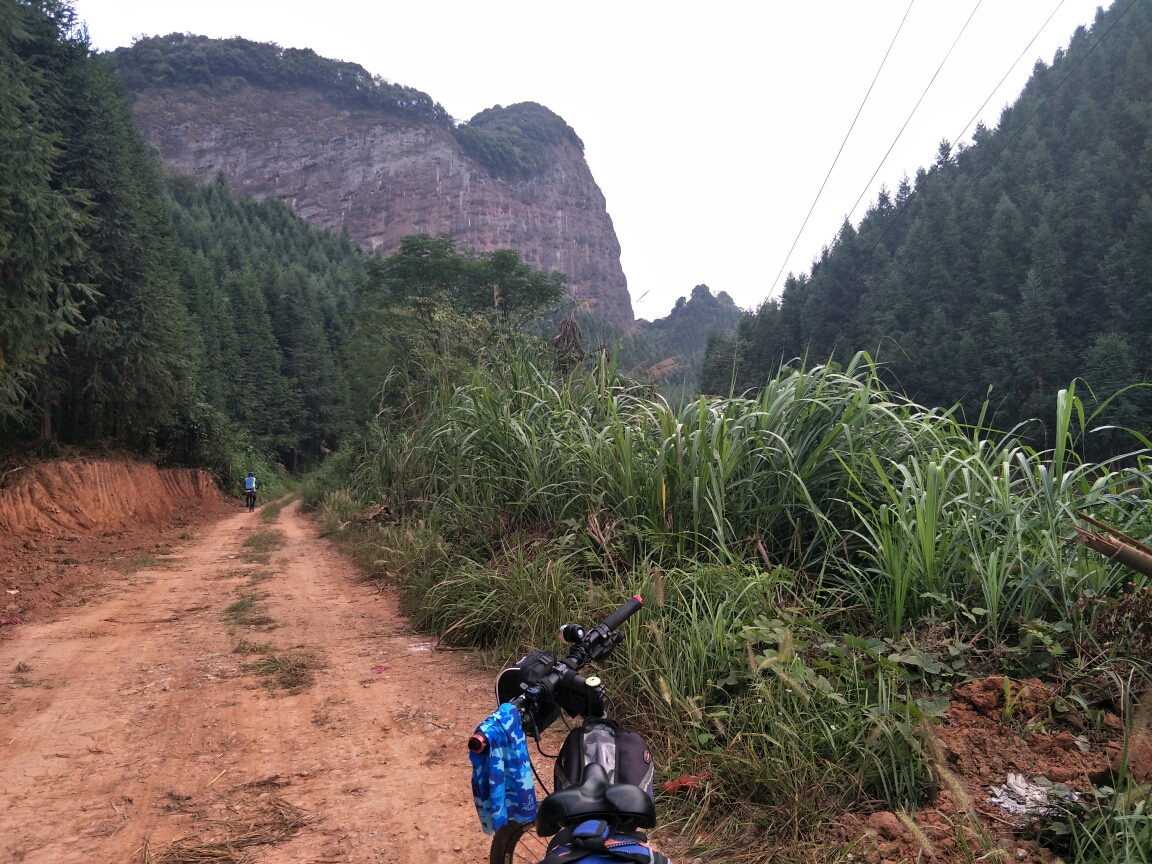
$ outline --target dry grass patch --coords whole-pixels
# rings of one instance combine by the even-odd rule
[[[242,672],[262,676],[265,689],[272,691],[284,691],[285,695],[296,695],[311,687],[315,680],[314,671],[327,665],[321,653],[302,644],[283,651],[269,650],[261,659],[241,664]]]
[[[230,806],[242,814],[234,823],[230,820],[214,821],[202,833],[181,837],[154,851],[146,839],[142,851],[143,864],[246,864],[252,860],[249,850],[255,847],[276,845],[285,841],[318,819],[317,814],[307,812],[275,796],[261,800],[255,796],[265,781],[240,787],[231,796]]]
[[[241,639],[233,649],[233,654],[244,654],[248,655],[255,654],[265,654],[273,652],[274,650],[271,642],[255,643],[245,639]]]
[[[286,542],[285,534],[279,530],[271,530],[250,535],[243,541],[242,545],[254,553],[261,554],[269,553],[284,546]]]

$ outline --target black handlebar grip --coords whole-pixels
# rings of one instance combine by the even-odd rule
[[[642,608],[643,601],[640,595],[634,595],[633,597],[605,619],[602,623],[609,631],[615,630],[622,625],[625,621]]]
[[[477,732],[470,737],[468,741],[468,748],[472,753],[482,754],[487,750],[489,745],[486,737],[483,733]]]

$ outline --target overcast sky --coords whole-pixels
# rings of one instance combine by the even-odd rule
[[[637,317],[660,317],[698,282],[729,293],[740,306],[753,308],[765,299],[908,6],[908,0],[668,4],[651,2],[439,2],[248,0],[78,0],[77,8],[99,50],[130,44],[134,36],[182,32],[274,42],[361,64],[373,73],[425,91],[461,120],[491,105],[535,100],[564,116],[585,142],[587,160],[604,193],[622,248],[622,260]],[[1020,90],[1037,58],[1049,62],[1079,24],[1091,25],[1097,3],[1086,0],[913,0],[906,22],[818,204],[783,272],[804,271],[832,238],[864,189],[869,190],[851,218],[856,223],[882,182],[893,188],[905,172],[931,162],[941,137],[953,141],[986,98],[993,94],[981,116],[989,126]],[[868,181],[970,15],[967,28],[871,187]],[[1003,85],[993,89],[1055,8],[1054,17]]]

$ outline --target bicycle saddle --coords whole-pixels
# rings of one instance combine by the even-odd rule
[[[656,825],[654,802],[642,788],[629,784],[610,784],[604,767],[595,763],[585,766],[583,782],[578,786],[550,794],[541,802],[537,817],[537,834],[546,837],[554,835],[563,827],[589,819],[600,819],[620,827],[626,825],[638,828],[650,828]]]

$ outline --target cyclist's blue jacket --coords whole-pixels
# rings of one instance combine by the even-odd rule
[[[536,795],[526,739],[522,728],[519,710],[505,702],[478,726],[476,731],[487,737],[489,746],[483,754],[468,753],[473,767],[472,788],[476,807],[483,831],[490,835],[509,822],[528,823],[534,821],[537,811]]]
[[[245,491],[253,491],[256,487],[256,478],[251,476],[246,478],[245,483]]]

